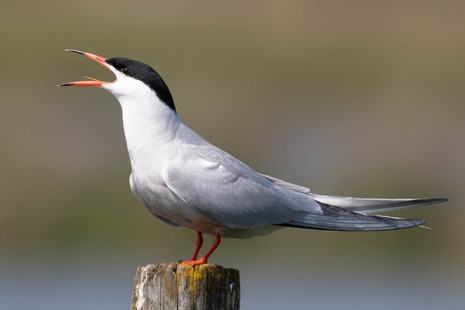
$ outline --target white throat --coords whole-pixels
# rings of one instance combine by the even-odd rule
[[[125,137],[133,172],[137,169],[137,165],[144,165],[148,158],[155,158],[160,155],[160,151],[172,142],[175,138],[177,130],[180,124],[180,120],[176,112],[159,99],[155,92],[143,82],[133,78],[118,74],[115,82],[101,86],[114,95],[121,105]]]

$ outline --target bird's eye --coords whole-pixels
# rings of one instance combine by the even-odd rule
[[[119,70],[124,74],[128,74],[129,73],[129,69],[127,67],[123,67]]]

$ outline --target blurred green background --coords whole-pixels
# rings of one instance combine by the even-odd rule
[[[465,3],[461,1],[266,1],[222,3],[215,1],[43,1],[3,1],[1,7],[0,140],[0,298],[3,309],[129,309],[135,266],[189,258],[195,242],[194,232],[170,227],[156,220],[133,198],[128,183],[130,169],[122,128],[119,104],[111,95],[100,89],[56,88],[57,84],[81,79],[83,75],[111,81],[111,74],[86,58],[64,52],[65,48],[81,49],[107,57],[125,56],[147,62],[161,74],[170,87],[182,119],[204,137],[261,172],[309,187],[320,194],[372,197],[449,197],[449,203],[394,213],[394,215],[426,219],[431,230],[421,229],[374,233],[342,233],[286,229],[269,236],[247,240],[225,240],[210,262],[240,269],[242,280],[242,309],[256,309],[461,309],[465,301],[465,245],[464,241],[465,127]]]

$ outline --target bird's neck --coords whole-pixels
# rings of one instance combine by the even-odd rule
[[[129,154],[133,171],[138,168],[137,165],[154,164],[147,162],[149,160],[155,160],[166,153],[166,149],[170,149],[170,146],[176,138],[176,134],[181,122],[176,112],[166,105],[155,95],[141,98],[137,100],[128,100],[125,98],[118,98],[122,108],[123,126]],[[140,167],[139,168],[144,169],[147,167]]]

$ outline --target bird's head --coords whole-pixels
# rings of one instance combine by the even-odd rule
[[[107,58],[90,53],[71,49],[67,49],[67,51],[83,55],[88,58],[93,60],[108,69],[115,75],[116,79],[112,82],[101,81],[93,78],[88,78],[89,80],[65,83],[58,86],[91,86],[103,88],[107,90],[111,93],[119,100],[124,97],[135,97],[139,95],[143,95],[148,92],[154,92],[160,101],[161,101],[176,112],[174,102],[170,92],[167,86],[159,74],[149,66],[139,61],[121,57]]]

